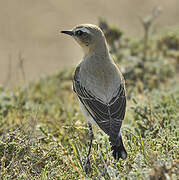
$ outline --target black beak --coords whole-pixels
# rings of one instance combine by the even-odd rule
[[[71,36],[75,35],[74,34],[74,32],[70,30],[66,31],[61,31],[61,33],[67,34]]]

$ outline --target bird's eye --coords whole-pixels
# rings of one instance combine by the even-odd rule
[[[79,36],[81,36],[83,33],[83,31],[79,30],[78,31],[77,30],[75,34]]]

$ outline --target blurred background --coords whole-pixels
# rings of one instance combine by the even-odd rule
[[[31,80],[37,79],[44,74],[49,74],[57,71],[66,66],[74,65],[79,62],[82,56],[82,52],[78,45],[71,38],[59,33],[59,30],[63,30],[70,29],[76,25],[82,23],[90,23],[97,24],[100,17],[105,18],[111,25],[115,25],[123,31],[127,36],[139,37],[143,35],[143,31],[139,17],[143,17],[149,14],[153,8],[160,6],[162,10],[161,14],[155,21],[155,30],[160,31],[165,28],[179,25],[179,0],[173,0],[114,0],[110,1],[106,0],[82,0],[69,0],[67,1],[59,0],[0,0],[0,84],[5,84],[8,80],[10,84],[17,84],[24,81],[23,78],[27,82]],[[23,68],[24,72],[20,72]],[[23,77],[20,75],[24,73]]]

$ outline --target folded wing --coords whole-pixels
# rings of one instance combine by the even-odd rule
[[[84,106],[88,112],[103,131],[110,136],[110,140],[114,145],[122,124],[122,121],[124,118],[126,106],[126,98],[125,93],[124,84],[119,84],[119,87],[116,94],[115,95],[111,100],[109,103],[106,103],[101,100],[93,95],[89,90],[82,86],[78,78],[80,67],[77,67],[74,77],[73,82],[73,89],[77,95],[79,99]]]

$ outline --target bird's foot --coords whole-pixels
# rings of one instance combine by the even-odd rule
[[[90,157],[86,157],[85,162],[83,166],[83,168],[86,174],[89,174],[90,173],[92,169],[91,164],[89,158]]]

